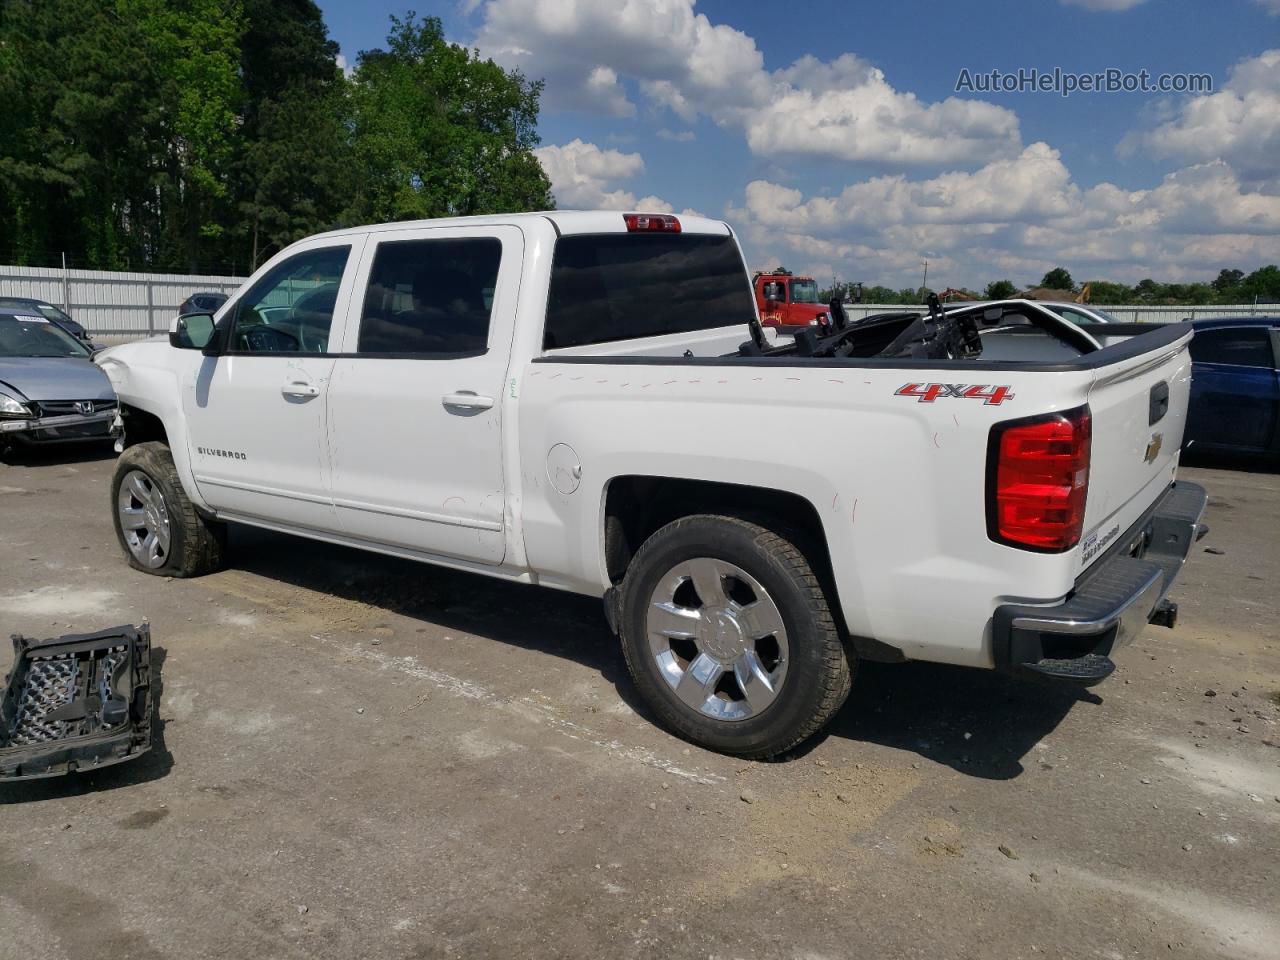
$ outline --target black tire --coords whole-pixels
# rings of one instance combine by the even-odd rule
[[[131,566],[145,573],[161,576],[186,578],[199,576],[219,570],[223,567],[226,541],[226,524],[201,517],[189,499],[181,483],[168,446],[164,442],[148,441],[127,448],[118,459],[111,486],[111,510],[117,538]],[[160,566],[149,566],[139,561],[129,546],[118,507],[122,483],[134,471],[143,474],[161,494],[169,522],[169,547]]]
[[[804,555],[793,543],[763,526],[730,516],[695,515],[669,523],[646,540],[630,563],[621,589],[619,625],[624,654],[634,683],[661,723],[681,737],[718,752],[754,759],[764,759],[787,751],[820,730],[840,708],[849,694],[855,665],[853,654],[841,641],[820,581]],[[662,673],[649,646],[646,615],[654,592],[669,572],[681,563],[703,557],[729,562],[749,574],[768,592],[785,626],[789,647],[787,670],[772,703],[756,715],[733,721],[705,716],[679,699]]]

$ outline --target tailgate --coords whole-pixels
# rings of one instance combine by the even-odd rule
[[[1171,344],[1163,340],[1150,351],[1098,368],[1087,399],[1093,420],[1089,484],[1079,558],[1079,570],[1090,565],[1151,506],[1174,479],[1185,425],[1191,378],[1191,364],[1188,346],[1193,330],[1188,326],[1186,335]]]

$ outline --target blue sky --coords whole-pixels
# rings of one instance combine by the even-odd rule
[[[464,3],[418,4],[417,12],[442,17],[449,37],[545,81],[541,156],[562,207],[598,206],[690,210],[728,219],[739,230],[753,267],[779,263],[817,275],[904,287],[918,282],[918,261],[927,255],[939,283],[973,286],[1004,277],[1026,285],[1054,264],[1067,266],[1077,279],[1211,279],[1222,266],[1248,270],[1280,259],[1280,0],[1008,0],[960,5],[905,0],[889,5],[822,0],[793,4],[692,0],[470,0]],[[1211,75],[1212,93],[955,93],[958,74],[1056,68],[1082,74],[1106,69]],[[409,8],[393,0],[322,0],[321,7],[347,62],[384,41],[388,18]]]

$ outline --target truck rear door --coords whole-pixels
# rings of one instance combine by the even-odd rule
[[[366,246],[341,356],[336,361],[328,401],[329,447],[332,459],[332,495],[340,526],[350,536],[428,553],[490,564],[502,563],[506,550],[505,497],[501,420],[524,245],[521,231],[513,225],[392,230],[373,233]]]
[[[1082,539],[1078,548],[1080,570],[1094,562],[1119,535],[1135,524],[1175,478],[1186,417],[1191,378],[1191,363],[1187,346],[1193,331],[1188,327],[1187,335],[1170,345],[1098,368],[1088,399],[1092,428],[1089,482]]]

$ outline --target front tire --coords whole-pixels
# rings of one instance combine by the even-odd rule
[[[634,682],[663,725],[688,740],[723,753],[760,760],[787,751],[822,728],[842,705],[850,690],[853,666],[837,631],[820,581],[797,546],[765,527],[729,516],[697,515],[674,521],[650,536],[632,560],[622,586],[619,624],[624,653]]]
[[[225,524],[206,519],[197,512],[182,486],[168,446],[162,442],[150,441],[130,446],[119,457],[111,485],[112,512],[116,534],[131,566],[148,574],[172,577],[193,577],[216,571],[223,566],[226,537]]]

